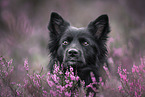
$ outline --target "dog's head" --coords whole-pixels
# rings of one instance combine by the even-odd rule
[[[48,27],[48,28],[50,32],[50,41],[48,45],[48,47],[52,56],[53,59],[55,59],[61,63],[63,63],[65,67],[70,66],[70,65],[74,67],[82,67],[90,65],[95,65],[99,66],[105,59],[107,51],[106,46],[107,34],[109,33],[109,29],[108,16],[106,15],[102,15],[95,20],[91,22],[90,22],[88,26],[84,28],[79,28],[73,27],[58,14],[53,12],[51,15],[50,21]]]

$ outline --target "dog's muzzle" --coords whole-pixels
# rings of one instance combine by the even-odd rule
[[[67,50],[66,51],[64,59],[64,62],[66,66],[70,66],[75,67],[82,66],[80,65],[84,63],[82,58],[82,54],[81,51],[75,48],[71,48]]]

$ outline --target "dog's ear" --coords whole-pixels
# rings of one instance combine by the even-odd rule
[[[48,28],[51,33],[52,34],[57,35],[66,30],[66,29],[70,24],[66,21],[58,14],[54,12],[51,13],[50,21],[48,27]]]
[[[102,15],[100,16],[95,20],[89,23],[91,24],[88,25],[88,29],[90,33],[91,33],[99,39],[100,38],[107,38],[107,34],[111,31],[109,31],[109,23],[108,16],[106,15]]]

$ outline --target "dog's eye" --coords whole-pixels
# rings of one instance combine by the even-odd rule
[[[64,45],[68,45],[70,43],[67,41],[63,41],[62,45],[63,44]]]
[[[88,46],[90,44],[88,42],[84,42],[82,43],[84,46]]]

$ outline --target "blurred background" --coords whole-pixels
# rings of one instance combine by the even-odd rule
[[[12,59],[17,68],[16,69],[17,75],[21,75],[20,70],[22,73],[21,67],[23,67],[24,58],[28,58],[30,66],[33,70],[40,71],[41,67],[45,67],[44,69],[47,70],[46,66],[48,65],[49,59],[47,45],[49,41],[49,32],[47,28],[51,12],[55,11],[59,13],[65,19],[70,22],[74,26],[79,27],[88,26],[89,22],[95,19],[99,16],[103,14],[108,14],[110,21],[111,32],[109,36],[108,43],[108,47],[109,53],[108,58],[113,67],[117,67],[119,64],[123,64],[124,68],[131,69],[133,62],[138,63],[139,58],[144,56],[145,52],[145,10],[144,12],[145,6],[145,0],[0,0],[0,56],[3,56],[8,59]],[[115,74],[116,70],[117,69],[113,70],[113,74]]]

